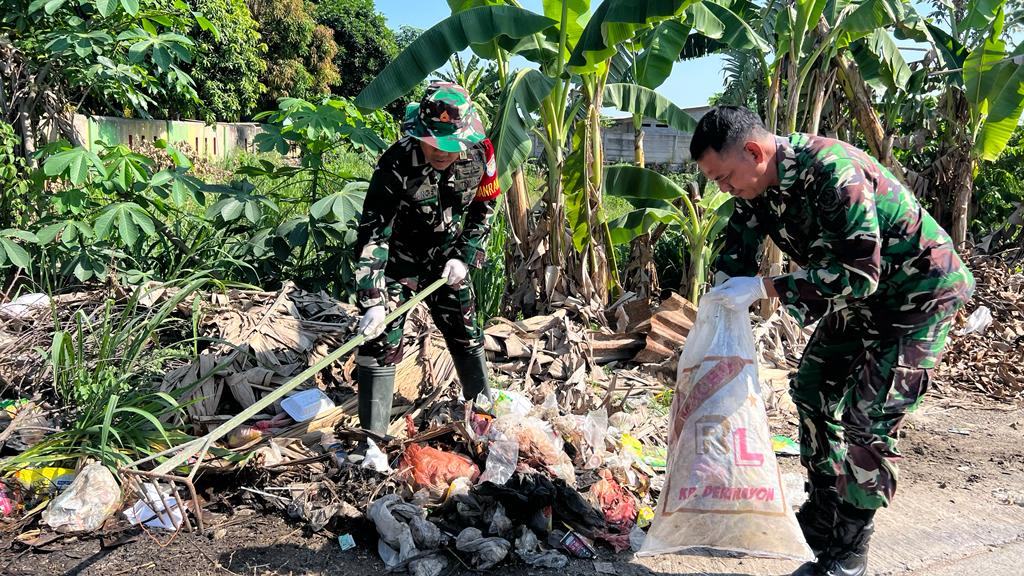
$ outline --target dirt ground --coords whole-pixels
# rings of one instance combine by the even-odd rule
[[[103,539],[64,539],[30,550],[18,545],[0,553],[0,575],[86,575],[160,574],[170,576],[187,576],[213,574],[262,575],[324,574],[375,575],[385,571],[376,551],[376,535],[367,523],[350,527],[358,547],[342,552],[334,533],[308,534],[304,527],[277,514],[263,515],[247,509],[232,518],[221,517],[214,521],[224,524],[227,532],[213,535],[182,534],[162,547],[145,535],[133,530]],[[932,397],[906,424],[901,448],[905,455],[897,497],[920,499],[920,505],[949,505],[969,501],[994,514],[1019,505],[1000,502],[1006,496],[1024,498],[1024,411]],[[700,556],[680,555],[635,559],[631,553],[613,554],[608,548],[599,548],[599,561],[575,559],[563,570],[538,570],[510,562],[490,572],[505,574],[557,574],[568,575],[603,573],[643,575],[656,574],[722,574],[708,569]],[[784,564],[760,569],[756,559],[730,559],[729,574],[789,573]],[[886,566],[884,548],[874,569],[880,574],[923,574],[908,564]],[[451,555],[446,575],[472,573]],[[781,458],[784,471],[800,470],[795,458]],[[898,527],[902,520],[889,518],[889,525]],[[775,431],[795,435],[795,429]],[[984,522],[984,518],[964,520]]]

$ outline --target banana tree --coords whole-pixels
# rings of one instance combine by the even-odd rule
[[[969,217],[975,200],[974,181],[982,161],[994,161],[1003,153],[1011,133],[1018,124],[1024,109],[1024,49],[1008,50],[1007,42],[1011,37],[1004,23],[1024,15],[1024,10],[1002,1],[988,2],[966,2],[954,5],[935,2],[937,18],[927,22],[905,23],[906,36],[929,43],[930,53],[914,65],[909,89],[892,97],[887,94],[882,106],[888,116],[901,118],[897,137],[912,174],[915,193],[930,203],[933,216],[950,231],[957,246],[962,249],[966,241]]]
[[[606,100],[621,109],[641,110],[638,106],[622,106],[626,101],[642,95],[652,98],[661,98],[653,91],[667,79],[685,44],[691,28],[682,18],[664,20],[652,29],[641,31],[633,42],[625,42],[613,60],[612,76],[617,78],[620,84],[610,85],[605,95]],[[623,287],[633,292],[641,299],[647,299],[659,292],[659,282],[656,268],[653,261],[653,245],[666,229],[667,224],[661,223],[653,232],[647,232],[630,240],[629,260],[624,270]],[[646,166],[644,143],[644,114],[635,111],[632,115],[634,134],[634,163],[641,168]],[[696,122],[685,113],[673,111],[665,116],[671,116],[670,126],[684,132],[693,132]],[[664,99],[664,107],[672,104]],[[659,113],[650,117],[662,117]]]
[[[608,193],[628,200],[636,209],[609,222],[609,233],[614,243],[625,243],[641,236],[655,224],[660,223],[678,228],[686,243],[686,281],[684,285],[686,296],[693,302],[697,302],[708,275],[708,269],[721,247],[717,239],[732,214],[733,206],[730,195],[713,186],[702,198],[692,198],[688,192],[666,177],[654,172],[631,166],[616,166],[605,169],[605,179]]]
[[[963,247],[967,238],[969,210],[973,193],[973,181],[981,161],[994,161],[1002,154],[1024,111],[1024,43],[1011,52],[1006,49],[1005,0],[989,2],[970,2],[966,17],[958,28],[954,20],[951,36],[943,37],[941,53],[948,71],[954,72],[962,68],[962,74],[943,74],[949,90],[961,94],[968,104],[969,120],[958,132],[960,149],[970,151],[957,167],[960,178],[954,195],[952,233],[954,242],[958,248]],[[932,27],[933,35],[940,37],[940,31]],[[974,45],[969,50],[966,43],[973,41]]]

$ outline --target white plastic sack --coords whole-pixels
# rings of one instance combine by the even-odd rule
[[[670,415],[667,474],[651,527],[638,556],[675,552],[694,547],[704,547],[762,556],[809,560],[813,558],[786,497],[772,446],[764,404],[760,392],[753,337],[747,311],[731,310],[712,297],[705,297],[699,308],[696,322],[688,337],[679,362],[676,388]]]

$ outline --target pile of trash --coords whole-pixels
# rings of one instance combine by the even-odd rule
[[[203,527],[203,518],[244,505],[279,511],[313,531],[337,532],[341,548],[352,547],[371,524],[376,546],[389,569],[436,575],[453,557],[477,570],[515,561],[534,567],[563,567],[570,557],[594,558],[597,544],[619,551],[640,548],[663,485],[667,458],[668,420],[680,350],[696,320],[696,307],[674,293],[653,308],[648,301],[626,294],[606,310],[602,318],[584,321],[568,309],[519,321],[494,318],[485,328],[485,343],[495,388],[491,398],[459,399],[451,360],[424,307],[414,308],[406,327],[405,359],[397,368],[395,407],[386,437],[358,430],[353,359],[339,360],[214,444],[209,452],[188,462],[197,470],[196,496],[144,481],[128,482],[121,472],[80,460],[69,467],[30,468],[0,482],[0,515],[15,532],[39,521],[54,530],[78,532],[141,524],[148,530],[176,532]],[[186,439],[205,434],[320,360],[352,336],[357,310],[323,294],[308,293],[289,284],[275,292],[235,290],[202,294],[179,307],[177,321],[196,326],[207,344],[193,361],[170,360],[161,383],[163,391],[186,390]],[[66,329],[77,312],[94,317],[110,295],[83,293],[52,302],[19,302],[0,333],[0,373],[4,395],[23,396],[0,405],[0,449],[22,451],[60,423],[43,361],[32,349],[47,346],[55,325],[38,319],[53,314]],[[755,332],[768,412],[785,410],[786,384],[806,334],[778,311]],[[174,293],[155,284],[146,294],[144,305],[157,306]]]
[[[594,543],[604,543],[617,551],[639,547],[644,535],[641,528],[650,523],[665,464],[665,450],[642,444],[629,434],[635,424],[623,411],[611,415],[602,407],[580,416],[561,412],[551,394],[538,403],[525,394],[510,390],[495,390],[493,402],[482,395],[477,402],[463,405],[462,417],[457,417],[457,401],[433,412],[419,430],[410,416],[405,419],[408,439],[388,444],[385,448],[399,486],[396,491],[376,499],[365,510],[379,534],[378,551],[389,570],[406,570],[414,574],[438,574],[452,553],[470,568],[486,569],[513,558],[532,567],[565,567],[569,557],[595,558]]]
[[[1017,403],[1024,400],[1024,312],[1024,274],[1010,271],[1004,263],[994,258],[978,257],[969,264],[976,281],[976,291],[956,327],[950,334],[945,356],[937,371],[938,377],[937,387],[947,396],[954,392],[979,393],[1003,403]]]

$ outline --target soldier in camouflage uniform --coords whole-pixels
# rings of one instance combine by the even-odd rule
[[[817,560],[801,567],[795,574],[840,576],[865,574],[868,542],[876,509],[889,505],[897,484],[896,432],[905,413],[915,409],[927,390],[955,315],[974,290],[974,279],[955,251],[950,237],[920,205],[911,192],[874,158],[849,144],[833,139],[798,133],[782,138],[769,133],[755,114],[743,108],[722,106],[711,110],[698,124],[690,148],[703,173],[735,197],[735,210],[726,229],[724,246],[716,263],[716,286],[707,296],[744,309],[760,298],[776,297],[803,326],[818,321],[790,389],[800,417],[801,461],[808,471],[809,500],[796,515]],[[796,272],[768,278],[759,277],[757,257],[767,236],[800,267]]]
[[[396,365],[402,358],[404,316],[386,325],[383,321],[388,309],[395,309],[421,288],[444,276],[448,283],[426,299],[434,321],[446,340],[466,399],[475,399],[480,392],[489,394],[481,328],[476,321],[474,292],[467,278],[467,265],[478,268],[485,264],[485,247],[499,190],[493,149],[465,88],[449,83],[433,83],[419,104],[409,105],[403,125],[404,136],[382,155],[370,182],[358,231],[357,300],[364,314],[358,327],[368,340],[357,352],[357,368],[360,426],[378,433],[385,432],[390,420]]]

